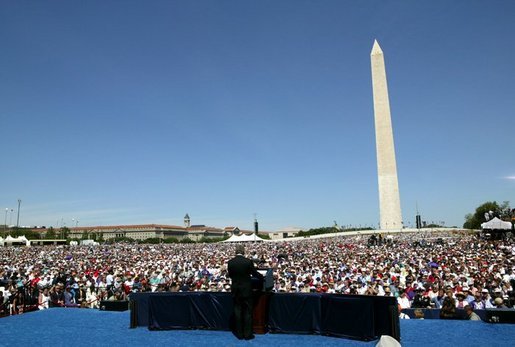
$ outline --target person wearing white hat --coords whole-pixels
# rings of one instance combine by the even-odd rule
[[[502,297],[502,292],[500,288],[496,288],[493,292],[493,296],[489,300],[485,302],[485,308],[488,309],[492,308],[496,308],[495,299],[498,298]],[[502,298],[501,299],[502,301]]]
[[[506,309],[507,307],[508,306],[504,305],[504,300],[500,297],[498,297],[494,299],[495,308],[500,309]]]

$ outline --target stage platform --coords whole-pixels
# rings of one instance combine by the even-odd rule
[[[255,301],[260,303],[255,310],[254,321],[264,322],[261,326],[254,325],[254,332],[265,332],[299,334],[319,334],[368,341],[387,334],[399,340],[399,322],[396,298],[390,297],[325,294],[279,293],[261,293]],[[233,307],[231,294],[219,292],[164,292],[162,293],[135,293],[130,295],[131,323],[132,327],[143,326],[153,330],[180,329],[200,329],[229,331]]]
[[[236,339],[231,332],[202,330],[174,330],[152,331],[144,327],[129,329],[130,317],[129,312],[114,312],[86,309],[64,308],[54,308],[0,319],[1,334],[0,339],[0,346],[47,345],[55,347],[66,346],[80,347],[85,346],[162,346],[166,345],[179,346],[278,346],[285,347],[318,346],[330,347],[341,346],[375,346],[377,341],[364,342],[317,335],[273,334],[256,335],[256,339],[249,341],[241,341]],[[465,346],[469,347],[500,346],[510,346],[515,340],[515,330],[511,324],[492,324],[479,321],[406,320],[400,320],[402,347],[430,347]]]

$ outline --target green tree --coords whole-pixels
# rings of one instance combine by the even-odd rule
[[[501,219],[505,221],[511,221],[515,216],[514,211],[515,213],[515,209],[512,209],[509,204],[509,201],[503,201],[503,202],[500,206],[499,214],[500,218]]]
[[[223,241],[229,238],[230,237],[207,237],[203,236],[198,242],[199,243],[215,243]],[[261,235],[260,233],[260,237],[263,237],[262,233]]]
[[[9,234],[13,237],[25,236],[26,238],[30,240],[39,239],[40,234],[39,233],[34,231],[30,228],[21,228],[13,227],[15,228],[11,228]]]
[[[310,229],[307,231],[299,231],[297,235],[300,236],[309,236],[325,234],[334,233],[339,232],[340,230],[334,227],[322,227],[318,228]]]
[[[268,233],[260,233],[259,236],[260,237],[263,239],[269,240],[271,239]],[[228,238],[228,237],[224,238],[222,239],[224,240]]]
[[[123,237],[116,237],[114,240],[114,242],[124,242],[133,243],[137,241],[131,238],[126,236],[121,236]]]
[[[68,239],[70,233],[70,229],[66,227],[62,227],[60,230],[60,238],[67,239]]]
[[[12,227],[10,231],[10,235],[15,238],[22,235],[22,234],[21,230],[23,229],[16,227]]]
[[[508,201],[503,202],[501,206],[495,201],[491,202],[486,202],[481,205],[477,207],[474,213],[467,214],[465,217],[465,222],[462,228],[469,229],[481,229],[481,224],[487,221],[485,215],[486,214],[492,212],[494,216],[498,216],[504,219],[506,218],[508,213],[511,212]]]
[[[430,228],[441,228],[442,226],[436,223],[432,223],[430,224],[429,224],[425,227]]]
[[[105,241],[105,244],[123,243],[133,243],[137,241],[129,237],[123,236],[120,237],[117,237],[109,239]]]
[[[159,244],[164,240],[158,237],[153,237],[155,238],[147,238],[143,240],[140,241],[140,243],[145,244]]]
[[[52,228],[54,227],[50,227],[47,231],[45,235],[45,238],[48,239],[56,239],[56,233],[54,229]]]

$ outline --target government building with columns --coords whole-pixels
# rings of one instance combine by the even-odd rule
[[[203,238],[220,238],[229,237],[234,234],[250,234],[254,231],[241,230],[236,227],[227,227],[223,228],[211,227],[203,225],[191,225],[190,217],[187,213],[184,218],[184,226],[153,224],[129,225],[99,226],[91,226],[71,227],[68,237],[74,239],[93,238],[93,234],[97,240],[100,236],[104,240],[126,237],[135,240],[143,240],[151,238],[167,239],[168,238],[175,238],[179,240],[188,239],[195,241],[199,241]]]

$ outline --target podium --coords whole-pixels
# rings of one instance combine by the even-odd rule
[[[253,330],[255,334],[266,334],[268,331],[269,301],[270,303],[270,293],[265,293],[261,292],[255,294],[254,298],[253,321]]]
[[[263,268],[256,270],[262,274],[264,279],[259,279],[254,277],[252,278],[253,294],[253,330],[255,334],[266,334],[268,330],[269,304],[271,295],[270,292],[273,286],[273,270],[270,268]]]

